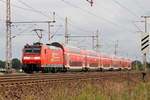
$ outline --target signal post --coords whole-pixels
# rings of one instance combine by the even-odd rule
[[[144,56],[144,60],[143,58],[144,62],[143,60],[144,64],[144,70],[146,71],[147,70],[146,66],[147,68],[147,63],[146,54],[148,53],[149,49],[149,37],[148,28],[147,19],[150,18],[150,16],[140,16],[146,20],[144,20],[145,26],[145,32],[142,33],[141,46],[141,51]]]

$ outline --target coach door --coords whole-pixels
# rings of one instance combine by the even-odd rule
[[[83,54],[83,65],[81,66],[85,67],[85,56]]]
[[[87,67],[89,67],[89,56],[87,56]]]
[[[65,66],[68,67],[69,67],[69,54],[67,53],[65,53]]]

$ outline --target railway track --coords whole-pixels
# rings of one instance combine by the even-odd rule
[[[68,73],[54,73],[56,74],[49,73],[27,74],[20,74],[12,75],[14,74],[6,75],[1,75],[0,78],[0,87],[8,86],[25,85],[33,84],[44,83],[58,82],[62,82],[74,80],[88,80],[92,79],[93,80],[97,80],[112,79],[112,80],[117,77],[121,77],[122,81],[124,79],[128,79],[128,80],[132,78],[132,80],[137,78],[141,78],[142,80],[142,76],[141,72],[86,72],[88,73],[81,72],[75,73],[77,72],[70,72]],[[149,73],[148,71],[147,73]]]

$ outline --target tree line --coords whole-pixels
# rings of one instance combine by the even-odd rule
[[[132,62],[132,70],[142,70],[140,71],[144,70],[144,66],[141,62],[141,61],[136,60]],[[12,68],[17,69],[15,70],[21,69],[22,64],[20,60],[18,58],[14,58],[13,60],[12,58]],[[0,60],[0,68],[5,68],[5,61]],[[150,62],[147,62],[147,69],[150,69]]]
[[[21,61],[17,58],[13,58],[12,61],[12,68],[18,70],[19,68],[20,70],[22,65]],[[5,61],[0,60],[0,68],[5,68]]]
[[[144,64],[142,64],[142,62],[138,60],[136,60],[132,62],[132,70],[136,70],[143,71],[144,69]],[[146,68],[149,69],[150,69],[150,62],[147,62],[147,64]]]

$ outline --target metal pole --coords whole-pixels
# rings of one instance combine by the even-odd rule
[[[137,59],[137,55],[136,58],[136,71],[138,71]]]
[[[147,67],[147,63],[146,60],[147,62],[146,56],[146,52],[144,55],[144,70],[145,72],[147,70],[146,65]]]
[[[9,40],[8,39],[8,35],[9,33],[8,28],[9,24],[8,26],[9,19],[8,14],[8,9],[9,7],[8,6],[9,0],[7,0],[6,3],[6,63],[5,68],[8,69],[8,48],[9,50],[8,44]]]
[[[146,68],[147,64],[146,54],[146,52],[144,55],[144,71],[145,71],[148,69]],[[145,33],[149,32],[146,30],[148,29],[147,26],[147,20],[148,16],[143,16],[145,20]]]
[[[94,49],[94,41],[97,36],[93,35],[75,35],[77,36],[73,35],[69,35],[69,36],[65,34],[65,36],[66,37],[70,38],[68,37],[74,38],[78,38],[82,37],[86,38],[84,37],[91,38],[92,38],[92,49]],[[65,38],[65,41],[66,39],[65,43],[66,43],[67,39]],[[98,42],[98,41],[97,40],[97,42]]]
[[[57,21],[21,21],[17,22],[18,21],[14,22],[10,22],[13,23],[22,23],[26,24],[26,23],[30,24],[35,23],[55,23]]]
[[[94,36],[92,36],[92,47],[94,51]]]
[[[96,47],[96,51],[98,52],[99,47],[98,40],[99,34],[98,36],[99,31],[97,29],[96,36],[96,42],[97,40],[96,44],[97,42]]]
[[[146,72],[147,68],[147,64],[146,53],[144,55],[144,69]],[[147,30],[147,17],[145,15],[144,19],[145,17],[145,33],[149,32]]]
[[[53,20],[55,21],[26,21],[14,22],[10,22],[13,23],[22,23],[26,24],[26,23],[30,24],[37,23],[48,23],[48,39],[50,42],[51,36],[50,31],[51,23],[55,23],[57,21]]]
[[[50,23],[48,23],[48,40],[49,42],[51,37],[49,36],[51,36],[50,33]]]
[[[66,16],[65,21],[65,44],[68,44],[68,21]]]
[[[9,56],[10,62],[9,70],[10,69],[12,68],[12,39],[11,26],[11,22],[9,25],[9,33],[10,31],[9,35],[10,33],[9,40],[9,48],[10,52],[9,50],[10,58]]]
[[[6,3],[6,66],[5,66],[8,72],[9,68],[10,70],[12,66],[12,44],[11,29],[11,11],[10,4],[10,0],[7,0]]]
[[[117,54],[118,44],[118,40],[116,41],[115,42],[115,52],[114,53],[116,57]]]

